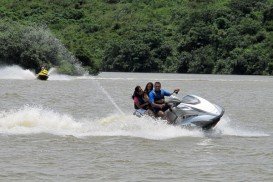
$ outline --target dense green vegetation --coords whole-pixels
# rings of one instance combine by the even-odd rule
[[[162,72],[197,73],[244,74],[254,74],[273,75],[273,0],[174,0],[170,1],[160,0],[49,0],[42,1],[36,0],[2,0],[0,10],[0,62],[7,64],[18,64],[26,68],[38,69],[43,63],[49,66],[59,66],[59,70],[64,73],[75,74],[82,72],[78,66],[74,66],[78,62],[91,73],[95,74],[99,71]]]

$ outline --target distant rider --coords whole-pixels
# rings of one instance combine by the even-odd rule
[[[42,66],[41,68],[41,72],[40,70],[39,75],[48,75],[48,72],[44,66]]]
[[[161,89],[161,83],[159,82],[155,82],[154,86],[154,90],[149,93],[149,102],[150,102],[154,112],[156,116],[158,116],[164,119],[166,119],[166,116],[165,111],[171,107],[165,103],[165,99],[164,96],[170,96],[173,94],[168,91]],[[175,89],[174,92],[177,93],[181,90],[179,89]]]

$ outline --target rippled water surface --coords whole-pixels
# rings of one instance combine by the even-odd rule
[[[95,77],[88,76],[74,77],[52,74],[48,81],[38,81],[32,72],[16,67],[0,68],[0,167],[0,181],[151,181],[273,181],[273,141],[272,137],[273,123],[273,81],[272,77],[260,76],[197,75],[179,74],[103,73]],[[208,134],[198,130],[189,130],[169,125],[163,121],[146,118],[138,118],[132,115],[133,110],[131,96],[136,85],[144,86],[149,81],[160,81],[163,88],[170,89],[181,88],[180,96],[187,94],[194,94],[202,97],[225,108],[226,113],[214,130]]]

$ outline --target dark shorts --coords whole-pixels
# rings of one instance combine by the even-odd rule
[[[156,114],[160,111],[163,111],[164,112],[170,108],[170,106],[166,105],[161,109],[159,108],[153,108],[154,113]]]

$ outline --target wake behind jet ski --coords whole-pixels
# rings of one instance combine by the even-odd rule
[[[38,74],[37,79],[42,80],[47,80],[49,76],[48,73],[48,71],[44,68],[46,67],[42,67],[40,72]]]

